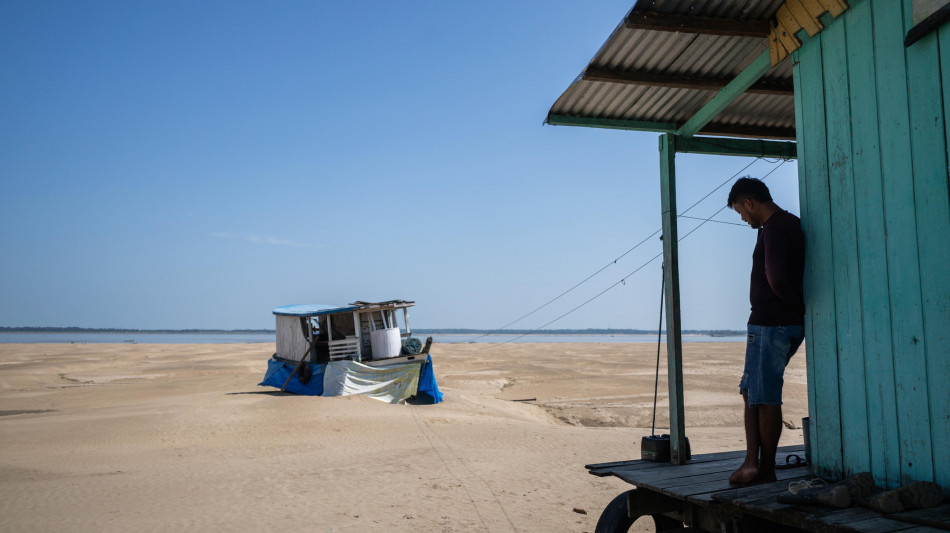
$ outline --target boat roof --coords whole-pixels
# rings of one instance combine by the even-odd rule
[[[272,314],[280,316],[297,316],[302,317],[327,315],[348,312],[372,309],[387,308],[406,308],[414,305],[415,301],[395,300],[380,302],[374,302],[358,301],[345,305],[309,304],[297,304],[281,306],[274,309]]]

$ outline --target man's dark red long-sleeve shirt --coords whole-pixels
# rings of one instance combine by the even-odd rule
[[[783,210],[778,210],[758,230],[757,242],[753,254],[753,263],[751,275],[750,292],[751,312],[748,324],[762,326],[804,325],[803,279],[805,250],[804,239],[799,218]]]

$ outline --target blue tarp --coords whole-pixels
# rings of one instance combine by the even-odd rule
[[[295,394],[304,395],[319,396],[323,394],[323,379],[326,365],[321,365],[306,363],[309,364],[312,371],[311,379],[306,385],[300,382],[296,374],[287,385],[286,390]],[[271,358],[268,362],[268,368],[263,381],[258,385],[263,386],[271,386],[280,389],[294,370],[296,364],[287,363]]]
[[[443,401],[443,395],[439,389],[435,377],[431,355],[427,355],[427,361],[422,370],[419,381],[419,393],[417,396],[418,399],[426,401],[426,403],[439,403]]]
[[[439,389],[434,374],[431,355],[427,355],[427,360],[421,369],[419,380],[417,399],[418,403],[439,403],[443,401],[443,395]],[[324,376],[327,365],[305,363],[310,365],[312,375],[308,384],[302,384],[296,375],[288,382],[286,390],[295,394],[317,396],[322,396],[324,392]],[[273,358],[268,361],[268,368],[263,381],[258,385],[281,388],[295,367],[296,363],[286,363]]]

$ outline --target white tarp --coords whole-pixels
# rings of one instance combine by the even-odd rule
[[[362,394],[387,403],[401,403],[417,393],[421,364],[402,364],[383,367],[372,367],[350,360],[341,361],[331,361],[326,367],[323,384],[323,396],[343,396],[357,394]]]

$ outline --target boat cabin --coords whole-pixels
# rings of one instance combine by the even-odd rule
[[[341,360],[353,360],[372,366],[402,362],[403,342],[418,342],[411,338],[408,308],[413,306],[415,301],[391,300],[382,302],[357,301],[344,306],[312,304],[282,306],[274,309],[273,313],[276,317],[276,359],[288,362],[299,362],[304,356],[311,356],[310,361],[318,364]],[[405,332],[401,331],[397,318],[400,314]]]

